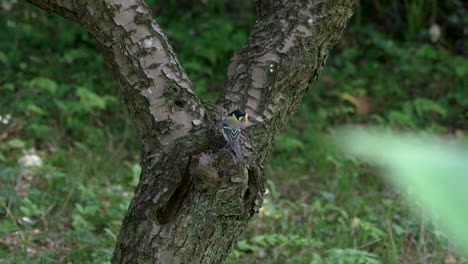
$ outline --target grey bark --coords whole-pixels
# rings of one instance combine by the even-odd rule
[[[59,14],[80,24],[97,40],[122,89],[125,101],[140,135],[142,144],[141,156],[142,174],[120,232],[112,263],[219,263],[223,262],[250,218],[261,207],[265,181],[262,167],[267,160],[276,136],[295,110],[323,66],[331,48],[340,39],[357,0],[258,0],[259,17],[245,46],[233,56],[223,94],[216,104],[200,101],[193,93],[192,86],[161,29],[142,0],[27,0],[42,9]],[[237,164],[231,152],[222,149],[225,145],[221,133],[220,120],[225,113],[239,107],[245,108],[252,117],[253,124],[243,132],[242,145],[245,163]]]

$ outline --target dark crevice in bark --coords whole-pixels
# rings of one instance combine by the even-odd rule
[[[190,172],[191,156],[185,168],[184,174],[179,186],[175,190],[164,207],[163,207],[157,211],[157,218],[160,224],[165,224],[169,222],[176,217],[182,204],[186,200],[189,189],[192,185],[192,176]]]
[[[184,108],[186,104],[185,103],[185,102],[181,100],[177,100],[173,103],[175,103],[175,105],[181,108]]]
[[[253,176],[254,171],[251,169],[249,169],[248,172],[248,183],[247,185],[248,187],[244,194],[243,201],[244,199],[244,208],[247,210],[245,211],[253,209],[253,205],[252,203],[255,199],[255,192],[254,188],[255,188],[253,180],[254,174]]]
[[[252,167],[248,169],[248,180],[247,185],[248,187],[244,194],[243,200],[244,202],[244,206],[245,212],[251,216],[255,214],[259,208],[262,200],[262,196],[264,192],[265,179],[262,175],[258,173],[257,167]],[[260,203],[257,207],[256,201],[260,198]]]

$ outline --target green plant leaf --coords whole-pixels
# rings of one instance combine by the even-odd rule
[[[427,113],[434,112],[440,114],[444,118],[447,114],[446,110],[434,101],[428,99],[422,98],[418,98],[413,101],[413,104],[416,112],[420,117],[424,117]]]
[[[16,88],[15,87],[13,83],[6,83],[2,85],[1,84],[1,89],[3,89],[8,91],[12,91]]]
[[[16,138],[17,139],[12,139],[8,141],[7,140],[7,145],[14,148],[24,148],[26,146],[26,142],[20,139]]]
[[[47,115],[46,111],[40,107],[33,103],[31,103],[27,105],[26,109],[32,113],[43,116]]]
[[[82,108],[85,112],[89,112],[95,109],[96,108],[101,109],[105,109],[106,105],[106,99],[102,97],[95,93],[83,87],[81,87],[77,89],[76,93],[79,97]]]
[[[53,94],[57,91],[57,87],[58,87],[56,82],[50,79],[43,77],[37,77],[28,82],[28,85],[31,87],[36,87],[49,92]]]

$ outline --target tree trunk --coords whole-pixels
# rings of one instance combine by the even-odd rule
[[[142,0],[27,0],[40,8],[57,13],[80,24],[96,39],[120,84],[126,103],[141,137],[142,147],[141,153],[142,175],[120,232],[112,263],[222,263],[252,216],[261,207],[265,180],[262,167],[267,161],[276,136],[299,104],[323,66],[331,48],[339,39],[352,13],[356,0],[258,0],[259,17],[245,46],[232,58],[223,95],[216,104],[201,101],[194,95],[191,85],[166,38]],[[233,155],[225,146],[221,131],[221,117],[236,108],[243,108],[253,117],[251,126],[243,130],[241,141],[245,162],[237,165]]]

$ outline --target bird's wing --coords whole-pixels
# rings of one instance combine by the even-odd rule
[[[240,134],[241,130],[238,128],[232,128],[227,126],[223,126],[223,129],[225,134],[231,142],[236,141],[239,139]]]

